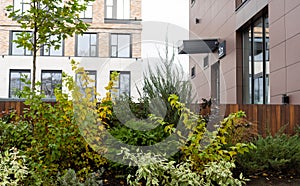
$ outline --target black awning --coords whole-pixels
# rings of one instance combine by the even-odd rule
[[[218,48],[218,39],[200,39],[198,40],[183,40],[178,48],[178,53],[181,54],[195,54],[206,53],[210,53],[214,51]]]

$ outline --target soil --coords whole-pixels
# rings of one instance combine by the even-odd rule
[[[247,182],[246,186],[300,186],[300,175],[295,177],[296,176],[281,176],[283,177],[277,176],[265,176],[261,175],[259,176],[252,176],[249,178],[250,180],[251,181]],[[107,174],[104,176],[103,185],[106,186],[127,186],[126,180],[126,176],[125,175],[121,176],[117,176],[112,174]]]
[[[268,177],[255,177],[250,179],[252,180],[249,182],[247,182],[246,186],[300,186],[300,178],[286,178]],[[121,178],[116,178],[110,177],[112,178],[104,179],[104,186],[126,186],[126,180]]]
[[[249,179],[251,179],[252,180],[245,185],[247,186],[300,186],[300,178],[288,177],[280,178],[282,177],[254,177]]]

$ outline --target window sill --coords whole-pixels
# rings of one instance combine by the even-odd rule
[[[137,58],[127,57],[112,57],[112,56],[109,58],[116,59],[135,59]]]
[[[120,24],[141,24],[139,23],[143,20],[141,19],[118,19],[108,18],[104,18],[104,23]]]
[[[92,23],[92,18],[80,18],[80,20],[82,20],[84,22]]]

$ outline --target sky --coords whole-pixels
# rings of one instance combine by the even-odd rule
[[[143,22],[142,43],[142,56],[145,60],[145,58],[158,57],[158,49],[165,49],[165,42],[167,37],[169,44],[177,46],[180,40],[188,39],[189,33],[188,34],[189,24],[189,0],[142,0],[142,18]],[[176,55],[177,59],[184,68],[185,71],[188,71],[188,56],[184,55]],[[171,46],[169,49],[173,49]],[[174,51],[177,53],[177,50]]]
[[[189,0],[142,0],[142,13],[143,21],[162,21],[178,25],[179,26],[188,29],[189,25],[189,19],[188,21],[189,15]]]

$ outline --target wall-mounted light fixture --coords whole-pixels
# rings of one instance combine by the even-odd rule
[[[283,94],[282,97],[282,104],[289,104],[289,96],[285,94]]]

